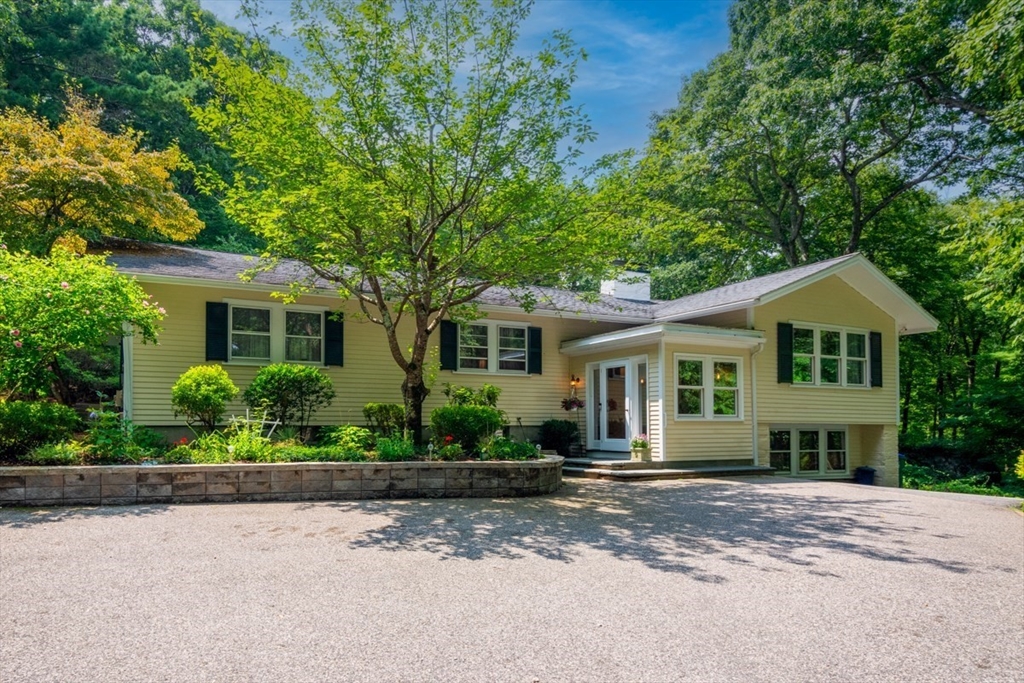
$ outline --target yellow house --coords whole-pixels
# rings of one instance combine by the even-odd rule
[[[604,283],[597,301],[583,301],[570,291],[534,287],[537,307],[527,315],[507,290],[491,289],[479,298],[480,320],[459,326],[445,320],[434,340],[438,368],[435,387],[424,408],[426,414],[444,400],[437,388],[445,382],[475,387],[487,382],[502,387],[500,403],[516,433],[532,434],[545,419],[569,419],[579,422],[587,450],[604,454],[629,451],[632,438],[647,434],[654,465],[761,465],[795,477],[849,479],[857,466],[874,466],[879,484],[897,485],[898,336],[935,331],[936,321],[864,257],[855,253],[670,301],[652,301],[642,275]],[[271,295],[305,272],[290,263],[243,283],[237,276],[254,265],[247,257],[175,246],[142,244],[118,249],[109,258],[124,273],[133,275],[168,313],[157,346],[124,340],[124,410],[135,422],[165,429],[185,426],[170,407],[170,387],[190,366],[211,362],[222,363],[238,386],[245,387],[262,365],[277,361],[318,365],[333,380],[338,397],[315,417],[318,424],[361,424],[364,403],[401,401],[402,374],[392,359],[381,327],[359,318],[355,303],[341,299],[326,284],[287,306]],[[585,407],[566,413],[561,402],[575,394]],[[228,410],[243,413],[240,402]]]

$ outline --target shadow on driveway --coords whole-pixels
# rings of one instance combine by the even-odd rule
[[[19,529],[69,520],[102,517],[122,517],[139,518],[170,513],[170,505],[126,505],[121,506],[57,507],[46,508],[42,507],[9,507],[0,509],[0,527]]]
[[[389,518],[390,522],[349,542],[352,547],[392,551],[424,551],[448,558],[479,560],[494,558],[514,560],[531,554],[566,563],[576,562],[583,548],[601,550],[618,558],[638,561],[658,571],[682,573],[698,581],[725,582],[726,578],[705,568],[707,557],[773,571],[757,562],[759,557],[799,566],[819,575],[838,575],[813,569],[822,552],[844,553],[883,562],[929,565],[959,575],[983,568],[926,554],[912,538],[925,530],[915,525],[913,507],[895,498],[850,496],[838,485],[825,496],[801,490],[801,483],[775,481],[766,478],[729,482],[713,481],[675,485],[568,483],[554,496],[525,499],[423,500],[326,504],[344,510],[360,510]],[[944,533],[939,538],[957,538]]]

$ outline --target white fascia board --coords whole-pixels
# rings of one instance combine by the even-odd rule
[[[571,356],[642,345],[662,340],[673,343],[708,345],[732,348],[751,348],[764,342],[764,334],[758,331],[729,329],[680,324],[667,324],[647,325],[620,331],[564,342],[560,348],[561,353]]]

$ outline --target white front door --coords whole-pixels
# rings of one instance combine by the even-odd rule
[[[631,416],[631,410],[636,401],[635,391],[631,387],[635,365],[628,360],[615,360],[588,365],[588,403],[589,447],[596,450],[619,451],[628,451],[633,432],[633,420]]]

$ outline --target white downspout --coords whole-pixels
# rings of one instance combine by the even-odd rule
[[[752,435],[753,465],[758,467],[759,461],[759,442],[757,411],[757,395],[756,391],[757,379],[756,356],[762,352],[765,345],[763,341],[758,344],[757,349],[751,352],[751,402],[752,424]]]
[[[122,336],[122,407],[124,419],[133,420],[133,390],[134,360],[133,327],[126,322],[123,326],[124,337]]]

